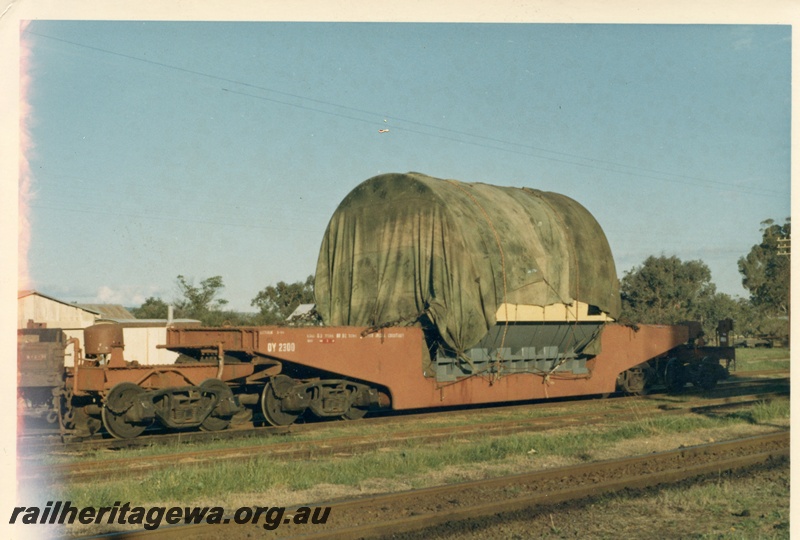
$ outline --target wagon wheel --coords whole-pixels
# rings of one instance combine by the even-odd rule
[[[200,425],[200,429],[204,431],[217,431],[224,430],[230,424],[231,418],[213,416],[213,410],[221,400],[233,397],[233,393],[227,385],[219,379],[212,378],[204,381],[200,384],[201,393],[205,396],[209,396],[214,402],[211,413],[206,417]]]
[[[697,368],[692,381],[694,385],[705,391],[709,391],[715,388],[717,381],[717,376],[714,370],[708,364],[701,363]]]
[[[342,418],[346,420],[357,420],[362,418],[367,414],[367,409],[351,406],[346,413],[342,415]]]
[[[277,397],[273,385],[280,386],[280,382],[279,378],[273,378],[270,382],[266,384],[262,393],[261,406],[263,414],[267,422],[273,426],[286,426],[292,424],[301,414],[284,411],[281,404],[281,399]]]
[[[681,391],[685,385],[686,381],[685,367],[676,359],[674,358],[669,360],[665,368],[664,377],[664,383],[669,393],[676,393]]]
[[[125,418],[125,413],[134,405],[136,397],[145,392],[143,389],[131,382],[122,382],[113,387],[106,397],[106,402],[102,409],[101,413],[103,424],[109,434],[118,439],[131,439],[136,437],[142,433],[148,425],[144,424],[137,424],[130,422]]]

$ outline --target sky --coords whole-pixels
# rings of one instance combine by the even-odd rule
[[[784,24],[645,24],[341,22],[200,22],[36,20],[22,24],[20,33],[23,167],[20,185],[20,289],[33,289],[67,302],[141,305],[146,298],[177,299],[176,277],[181,274],[197,285],[209,276],[222,276],[225,287],[220,296],[236,311],[255,311],[250,302],[267,285],[300,280],[313,273],[324,230],[339,202],[362,181],[380,173],[417,171],[436,177],[555,191],[575,199],[593,214],[607,235],[620,277],[654,254],[706,262],[719,292],[746,298],[736,261],[760,241],[760,223],[769,218],[781,223],[790,216],[791,26]]]

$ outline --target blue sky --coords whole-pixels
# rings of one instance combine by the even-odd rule
[[[610,242],[620,276],[652,255],[676,255],[684,260],[704,260],[719,291],[746,297],[735,262],[760,240],[760,221],[771,218],[782,223],[790,214],[791,27],[787,25],[680,25],[564,24],[123,22],[36,20],[21,32],[25,58],[29,177],[27,277],[20,285],[70,301],[138,306],[149,296],[174,299],[179,273],[195,281],[219,274],[227,285],[222,295],[235,310],[251,310],[250,301],[268,284],[303,279],[314,272],[319,245],[330,216],[348,191],[378,173],[416,171],[434,176],[555,191],[576,199],[598,219]]]

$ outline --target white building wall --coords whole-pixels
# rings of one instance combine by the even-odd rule
[[[157,348],[157,345],[162,345],[166,343],[166,327],[123,327],[124,353],[125,361],[136,361],[143,365],[166,364],[174,364],[179,354],[174,352]],[[64,330],[69,338],[78,337],[82,353],[85,357],[84,332],[80,330]],[[65,366],[74,366],[74,347],[70,344],[65,351]]]
[[[77,329],[86,327],[95,323],[96,315],[78,307],[65,304],[35,294],[31,294],[18,299],[18,328],[26,328],[29,320],[32,320],[36,323],[44,323],[49,328]]]
[[[125,359],[129,361],[136,360],[142,365],[165,364],[173,364],[178,357],[178,353],[162,349],[157,348],[158,345],[162,345],[166,343],[166,326],[162,327],[129,327],[123,328],[123,337],[125,345],[124,353]]]

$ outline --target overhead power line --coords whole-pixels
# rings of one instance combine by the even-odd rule
[[[390,120],[462,137],[504,145],[508,147],[492,145],[461,139],[456,137],[423,131],[396,125],[391,126],[393,130],[434,137],[459,143],[593,169],[697,187],[717,188],[733,192],[772,197],[785,197],[787,193],[760,188],[749,188],[715,180],[659,170],[574,154],[462,131],[358,108],[300,95],[221,76],[89,45],[32,31],[29,26],[24,33],[123,58],[184,73],[296,99],[306,102],[371,116],[366,119],[242,91],[221,87],[222,91],[318,113],[369,124],[375,124]],[[553,156],[539,154],[552,154]]]
[[[256,229],[276,231],[285,231],[318,233],[318,230],[300,228],[281,225],[276,226],[226,221],[219,221],[204,219],[179,217],[179,216],[150,213],[132,212],[126,212],[115,209],[111,210],[105,210],[94,208],[88,208],[60,206],[54,206],[43,204],[31,204],[27,207],[38,209],[46,210],[50,212],[66,212],[82,214],[87,216],[104,215],[119,217],[123,216],[148,222],[153,220],[162,221],[212,225],[226,227],[235,227],[251,229]]]

